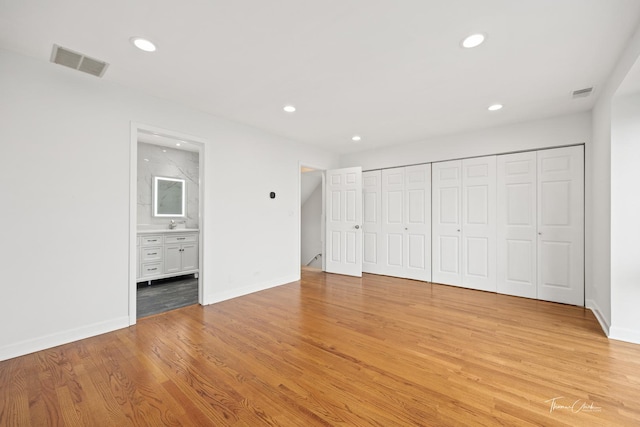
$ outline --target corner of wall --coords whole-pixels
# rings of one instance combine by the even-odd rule
[[[610,336],[610,325],[602,311],[595,300],[587,299],[585,302],[585,306],[592,311],[597,320],[606,336]]]

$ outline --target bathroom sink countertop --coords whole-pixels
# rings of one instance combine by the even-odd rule
[[[168,233],[193,232],[195,232],[199,231],[199,229],[187,228],[177,229],[179,228],[174,229],[170,229],[166,228],[167,229],[151,229],[139,230],[138,229],[137,234],[147,234]]]

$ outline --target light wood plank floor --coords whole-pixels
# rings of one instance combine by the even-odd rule
[[[305,270],[301,281],[206,307],[192,306],[140,320],[136,326],[0,363],[0,426],[77,425],[81,426],[172,425],[217,426],[334,426],[437,426],[512,425],[625,426],[640,425],[640,346],[607,340],[590,311],[581,308],[367,274],[361,280]]]

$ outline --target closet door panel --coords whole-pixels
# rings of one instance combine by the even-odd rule
[[[432,164],[432,245],[432,277],[434,282],[460,286],[462,282],[461,266],[462,262],[461,258],[462,196],[461,192],[462,186],[462,161],[449,161]]]
[[[584,302],[584,156],[582,146],[556,149],[542,150],[537,153],[538,193],[537,197],[538,231],[538,243],[537,247],[538,257],[538,299],[583,306]]]
[[[460,244],[459,246],[460,240],[458,236],[441,236],[438,240],[438,246],[437,250],[439,257],[439,262],[433,266],[438,268],[438,275],[443,277],[448,274],[449,275],[459,277],[460,275]],[[434,282],[441,283],[445,283],[445,282],[436,278],[436,274],[434,270]],[[450,283],[454,285],[459,283]]]
[[[403,269],[404,259],[403,255],[404,237],[402,233],[388,233],[386,236],[387,240],[386,241],[387,254],[386,261],[386,266],[393,268]],[[401,271],[397,271],[398,277],[404,277]]]
[[[381,174],[382,183],[381,188],[382,192],[381,229],[380,273],[387,275],[398,277],[404,277],[404,267],[405,263],[404,250],[405,241],[404,234],[405,203],[404,196],[405,168],[382,169]]]
[[[363,272],[372,273],[379,273],[380,251],[379,247],[380,245],[379,238],[381,226],[381,171],[375,171],[363,172],[363,241]]]
[[[498,226],[497,233],[498,246],[497,251],[497,289],[499,293],[531,298],[537,298],[537,222],[536,218],[537,204],[537,157],[536,152],[527,152],[497,156],[497,222]]]
[[[496,155],[462,160],[463,179],[462,184],[463,200],[462,237],[462,283],[465,287],[487,291],[496,291]]]
[[[431,164],[405,167],[405,242],[404,251],[405,257],[405,268],[404,277],[425,281],[431,281]]]

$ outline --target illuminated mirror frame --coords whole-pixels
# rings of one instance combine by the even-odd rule
[[[153,176],[153,217],[185,217],[186,215],[185,209],[186,197],[186,183],[185,179],[164,177],[158,176]],[[158,186],[161,181],[165,181],[176,182],[181,183],[181,201],[180,212],[172,213],[158,213]]]

